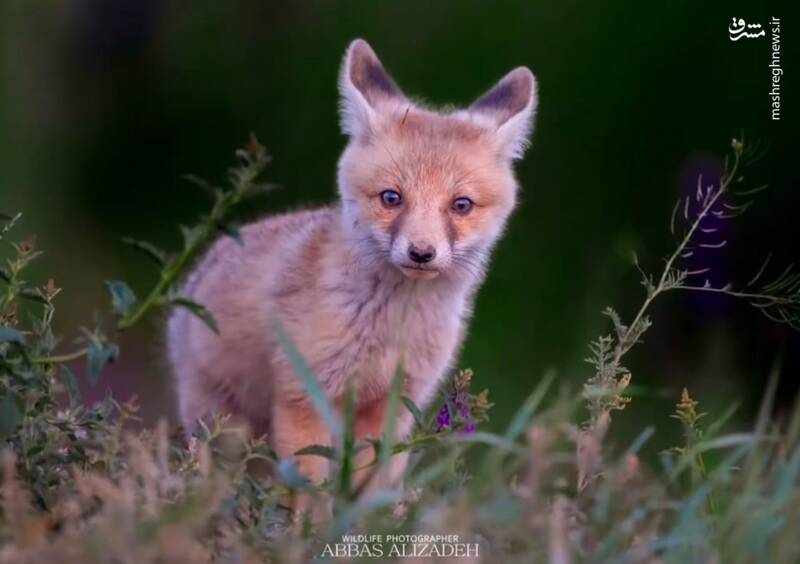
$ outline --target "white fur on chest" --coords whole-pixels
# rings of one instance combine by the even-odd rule
[[[462,333],[467,293],[465,289],[446,280],[419,282],[406,279],[398,273],[385,273],[363,283],[338,279],[329,286],[325,301],[320,304],[316,326],[310,330],[314,340],[312,366],[331,397],[341,397],[350,381],[361,402],[368,402],[385,396],[397,369],[401,366],[406,378],[406,389],[424,403],[452,361]]]

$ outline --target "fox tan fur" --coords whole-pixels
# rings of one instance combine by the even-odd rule
[[[413,102],[400,91],[366,41],[356,39],[347,50],[340,78],[342,125],[350,140],[338,164],[339,203],[328,208],[269,217],[242,229],[243,246],[228,237],[217,241],[187,280],[183,291],[212,311],[220,330],[218,335],[187,311],[175,310],[168,324],[168,351],[177,383],[180,417],[187,430],[212,413],[229,413],[245,421],[257,435],[265,435],[280,456],[289,457],[306,445],[331,443],[330,431],[314,409],[275,334],[279,325],[308,363],[333,405],[341,409],[348,384],[356,391],[356,438],[380,437],[390,385],[399,365],[404,375],[404,393],[422,407],[428,404],[446,372],[452,368],[471,316],[473,298],[484,277],[489,256],[515,204],[518,187],[511,166],[526,148],[536,102],[535,78],[525,66],[515,69],[467,109],[437,113]],[[316,482],[325,479],[328,468],[324,457],[297,456],[301,471]],[[398,455],[380,482],[396,484],[406,460]],[[411,415],[401,412],[395,426],[400,439],[411,431]]]

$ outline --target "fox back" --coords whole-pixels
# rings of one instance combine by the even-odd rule
[[[404,393],[421,406],[426,406],[445,373],[451,368],[466,331],[475,292],[484,278],[490,254],[515,206],[518,187],[512,166],[526,148],[536,103],[535,79],[525,66],[513,70],[468,108],[440,113],[406,98],[365,40],[355,40],[347,50],[340,77],[342,129],[350,138],[338,165],[338,203],[330,207],[266,218],[242,229],[244,246],[225,238],[216,243],[186,281],[184,291],[206,306],[217,319],[219,336],[185,311],[174,311],[168,325],[168,350],[176,378],[181,419],[187,430],[212,413],[229,413],[248,424],[256,434],[265,434],[279,455],[288,457],[309,444],[330,444],[330,433],[313,408],[275,333],[280,329],[303,356],[333,404],[340,407],[348,386],[355,390],[357,405],[356,434],[359,439],[381,434],[389,386],[399,366],[402,370]],[[297,457],[301,470],[316,481],[325,478],[325,460],[317,456]],[[397,456],[382,480],[397,481],[405,460]],[[410,430],[412,418],[402,413],[394,427],[401,436]]]

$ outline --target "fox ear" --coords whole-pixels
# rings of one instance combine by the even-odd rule
[[[339,87],[341,98],[341,121],[343,132],[354,137],[368,137],[375,124],[376,112],[385,104],[406,99],[394,81],[385,70],[382,64],[368,43],[361,39],[356,39],[348,47],[340,74]]]
[[[536,85],[535,77],[527,67],[518,67],[507,74],[490,90],[470,106],[469,112],[485,117],[495,128],[495,133],[503,155],[510,159],[520,159],[529,142],[533,118],[537,104]]]

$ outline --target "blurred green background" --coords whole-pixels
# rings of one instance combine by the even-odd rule
[[[770,249],[781,266],[798,258],[797,70],[788,63],[800,60],[789,4],[741,2],[564,2],[496,1],[311,2],[119,0],[4,1],[0,7],[0,209],[25,213],[18,235],[35,233],[46,254],[35,272],[64,288],[57,316],[67,350],[79,324],[92,324],[95,311],[108,311],[104,279],[123,278],[142,294],[154,275],[146,261],[119,242],[124,235],[149,240],[169,249],[178,243],[177,223],[190,223],[207,204],[202,193],[179,178],[188,172],[218,180],[249,132],[254,131],[275,157],[267,177],[285,188],[248,207],[245,220],[273,211],[325,204],[334,198],[334,170],[345,141],[338,128],[336,79],[343,50],[355,36],[368,39],[405,92],[435,104],[468,104],[513,66],[528,65],[539,79],[540,97],[532,148],[518,167],[522,200],[496,253],[459,365],[475,369],[478,388],[488,387],[495,406],[492,426],[501,427],[548,368],[556,371],[559,383],[576,392],[592,370],[584,363],[587,341],[611,329],[600,311],[611,304],[629,318],[644,295],[629,255],[635,249],[645,269],[657,270],[673,245],[668,226],[674,200],[694,188],[696,173],[717,174],[732,137],[741,133],[769,148],[765,157],[744,173],[750,185],[769,184],[747,216],[725,226],[729,246],[697,259],[714,267],[713,282],[748,281]],[[747,306],[722,297],[676,295],[666,297],[653,311],[654,327],[628,360],[638,396],[613,427],[623,445],[646,423],[657,426],[653,450],[673,441],[680,430],[667,416],[685,384],[706,411],[717,412],[738,400],[741,424],[753,415],[770,367],[780,350],[784,351],[780,397],[784,408],[797,392],[800,342],[788,329],[769,322]],[[161,318],[121,338],[122,357],[92,393],[110,385],[122,399],[138,393],[146,420],[173,413],[172,387],[162,359]],[[771,16],[782,17],[782,120],[769,119],[769,38],[730,42],[727,27],[734,16],[765,25]]]

